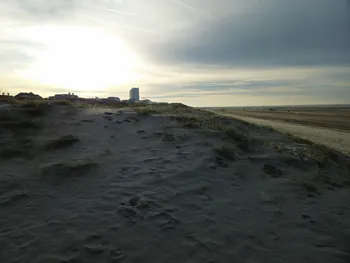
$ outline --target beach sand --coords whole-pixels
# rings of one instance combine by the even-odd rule
[[[337,152],[299,141],[270,129],[192,109],[184,106],[169,106],[166,111],[131,109],[77,109],[73,107],[50,105],[43,114],[34,110],[28,114],[25,110],[11,109],[8,113],[0,112],[0,262],[168,262],[270,262],[350,262],[350,193],[349,189],[350,173],[349,158]]]
[[[350,157],[350,131],[341,131],[328,128],[324,128],[308,126],[298,124],[294,124],[273,120],[268,120],[245,116],[232,114],[221,114],[224,116],[234,117],[234,118],[258,125],[269,127],[286,134],[291,134],[300,138],[312,141],[313,143],[324,145],[328,147],[336,150]]]

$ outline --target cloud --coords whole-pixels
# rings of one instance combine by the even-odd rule
[[[79,0],[53,0],[49,1],[41,0],[3,0],[0,4],[1,9],[0,14],[3,13],[6,17],[10,17],[22,20],[30,20],[35,21],[52,20],[60,18],[64,18],[72,12],[79,6],[80,2]]]
[[[108,8],[97,6],[99,5],[83,4],[83,6],[96,10],[98,10],[110,12],[121,15],[132,16],[139,16],[139,14],[133,12],[129,12],[112,8]]]
[[[193,7],[192,6],[187,4],[182,1],[178,0],[169,0],[175,3],[183,8],[192,12],[196,14],[203,15],[204,15],[204,13],[198,9]]]
[[[346,11],[345,4],[340,1],[297,1],[281,1],[278,5],[275,1],[267,0],[256,6],[255,11],[245,12],[232,16],[223,16],[219,19],[195,25],[187,30],[161,41],[156,41],[147,47],[154,60],[159,62],[194,65],[203,64],[234,66],[258,66],[283,66],[334,65],[350,65],[350,14]]]
[[[39,50],[44,48],[44,45],[35,42],[18,39],[13,38],[12,40],[1,39],[0,35],[0,75],[12,74],[20,70],[25,68],[35,62],[36,59],[30,53],[34,50]]]
[[[36,88],[44,93],[66,91],[64,87],[41,86],[37,83],[30,83],[16,73],[22,69],[33,67],[53,42],[54,27],[65,28],[82,27],[96,32],[100,31],[122,40],[135,53],[143,59],[145,67],[138,69],[143,78],[122,87],[107,87],[103,90],[92,88],[84,93],[91,95],[95,94],[114,95],[118,90],[124,97],[130,85],[140,85],[142,92],[147,96],[156,98],[177,99],[193,105],[208,103],[216,104],[235,103],[272,103],[276,101],[287,103],[293,98],[297,101],[317,100],[342,101],[350,97],[349,87],[350,79],[350,12],[347,7],[349,0],[266,0],[262,1],[250,0],[148,0],[102,0],[97,2],[92,0],[2,0],[0,5],[0,81],[4,87],[4,76],[11,75],[12,79],[7,78],[6,85],[16,91],[26,86],[30,89]],[[94,49],[95,54],[87,54],[83,57],[88,61],[99,56],[99,49]],[[31,37],[23,33],[29,28],[35,28],[37,34]],[[67,47],[74,44],[74,38],[67,37],[64,42]],[[46,28],[51,35],[42,34],[40,28]]]

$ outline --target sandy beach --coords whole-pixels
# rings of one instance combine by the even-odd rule
[[[264,107],[234,108],[215,108],[214,111],[237,116],[248,117],[257,119],[290,124],[297,124],[309,127],[323,128],[326,129],[346,132],[350,132],[350,124],[349,120],[350,116],[350,105],[325,105],[321,106],[296,106]]]
[[[336,130],[329,128],[324,128],[308,126],[297,124],[287,123],[276,120],[259,119],[257,118],[233,114],[224,114],[220,113],[220,115],[231,117],[245,121],[251,123],[262,126],[269,127],[286,134],[291,134],[300,138],[304,139],[309,140],[317,144],[324,145],[328,147],[336,150],[350,157],[350,132],[346,131],[342,131]]]
[[[350,211],[349,200],[350,172],[349,157],[339,152],[300,141],[268,128],[176,104],[164,106],[147,106],[143,108],[103,109],[82,109],[67,105],[44,105],[32,108],[11,107],[0,112],[0,262],[58,262],[62,263],[89,262],[252,262],[320,262],[344,263],[350,261]]]

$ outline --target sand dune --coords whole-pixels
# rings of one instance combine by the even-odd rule
[[[171,107],[165,111],[138,109],[116,109],[111,110],[93,109],[78,110],[68,106],[50,106],[45,114],[29,118],[14,109],[0,118],[0,262],[213,262],[350,262],[349,179],[349,159],[342,154],[295,142],[292,138],[265,128],[180,106]]]

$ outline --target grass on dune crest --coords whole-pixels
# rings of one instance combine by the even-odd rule
[[[153,105],[147,105],[134,107],[135,111],[139,112],[140,115],[145,115],[160,114],[168,116],[179,123],[181,123],[184,128],[193,129],[203,128],[215,131],[222,135],[222,138],[232,142],[239,150],[246,152],[257,150],[259,145],[265,144],[260,139],[256,139],[250,134],[255,133],[259,134],[262,132],[279,132],[270,128],[265,128],[228,116],[222,116],[218,114],[204,110],[194,108],[181,104],[168,104],[160,105],[157,104]],[[350,172],[350,165],[343,165],[350,162],[349,157],[335,150],[289,134],[287,137],[296,143],[296,146],[304,145],[304,147],[299,147],[298,154],[302,159],[314,161],[321,169],[333,164],[338,165],[342,165]],[[214,148],[218,155],[226,159],[231,160],[235,160],[235,149],[228,147]],[[350,175],[349,178],[342,178],[350,182]],[[283,155],[282,147],[279,152]]]
[[[65,100],[54,101],[50,100],[18,101],[12,98],[8,98],[10,103],[22,114],[15,114],[12,112],[2,112],[0,115],[0,125],[4,128],[21,129],[38,128],[32,117],[42,116],[48,113],[52,106],[56,105],[63,106],[69,106],[75,108],[126,108],[130,108],[137,112],[140,117],[155,115],[162,115],[178,122],[186,129],[207,129],[219,132],[225,138],[232,141],[238,148],[244,151],[248,151],[253,149],[256,141],[249,135],[253,131],[258,131],[263,128],[250,123],[227,116],[222,116],[213,112],[195,108],[179,103],[164,103],[150,104],[115,102],[106,104],[90,103],[88,101],[80,102],[73,102]],[[307,145],[305,152],[305,157],[312,159],[318,162],[320,167],[324,166],[329,160],[336,163],[347,158],[340,153],[334,150],[294,136],[288,135],[292,140],[299,144]],[[272,129],[271,132],[277,132]],[[26,116],[30,117],[30,119],[25,117]]]

